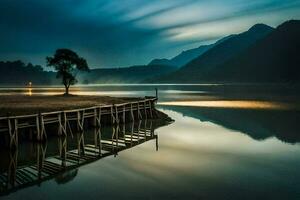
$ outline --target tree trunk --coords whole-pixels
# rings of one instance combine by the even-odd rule
[[[65,85],[65,95],[69,95],[69,86]]]

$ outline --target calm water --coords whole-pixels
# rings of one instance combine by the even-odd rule
[[[131,86],[97,86],[81,88],[75,88],[72,92],[80,94],[94,94],[124,96],[136,96],[155,95],[154,88],[158,86],[160,99],[158,108],[176,121],[172,124],[155,128],[153,134],[158,136],[121,151],[77,168],[71,174],[68,181],[58,181],[57,177],[48,180],[10,193],[0,197],[2,199],[300,199],[300,111],[293,106],[299,101],[290,99],[296,95],[292,91],[267,85],[264,89],[259,89],[255,86],[232,87],[228,95],[228,88],[216,85],[161,85]],[[33,89],[30,94],[25,88],[1,89],[2,95],[20,93],[30,95],[55,93],[62,90],[56,88],[45,88]],[[49,147],[53,146],[49,140]]]

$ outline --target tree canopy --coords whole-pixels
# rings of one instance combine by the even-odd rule
[[[46,58],[47,62],[47,66],[52,67],[57,71],[57,78],[61,78],[63,83],[65,87],[65,94],[68,95],[69,93],[69,89],[70,85],[74,85],[77,81],[76,76],[79,71],[88,71],[90,70],[88,66],[87,61],[83,58],[78,56],[74,51],[67,49],[57,49],[53,57],[48,57]]]

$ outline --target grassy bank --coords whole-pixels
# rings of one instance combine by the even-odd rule
[[[83,108],[90,107],[97,105],[109,105],[113,104],[122,103],[139,100],[139,98],[135,98],[100,96],[81,96],[77,95],[67,96],[60,95],[52,96],[36,96],[14,95],[4,95],[0,97],[0,116],[15,115],[19,115],[32,114],[42,112],[56,111],[63,110]]]

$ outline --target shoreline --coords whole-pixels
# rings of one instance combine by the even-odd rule
[[[37,114],[44,112],[54,112],[64,110],[80,109],[87,108],[95,106],[101,106],[112,105],[116,104],[129,103],[135,101],[144,100],[145,98],[118,97],[102,96],[94,96],[72,95],[68,96],[60,95],[53,95],[49,96],[39,95],[30,96],[24,95],[4,95],[0,97],[0,117]]]
[[[26,99],[14,99],[1,106],[11,111],[14,111],[14,115],[8,115],[5,117],[0,117],[0,131],[9,133],[10,149],[18,145],[18,130],[31,130],[35,135],[38,142],[48,138],[48,134],[46,130],[52,127],[57,127],[57,136],[67,136],[68,132],[72,132],[75,126],[77,131],[82,132],[89,126],[99,127],[103,124],[125,124],[125,123],[137,120],[159,119],[161,120],[172,121],[168,115],[158,111],[155,107],[157,101],[157,97],[146,97],[142,99],[134,98],[127,98],[98,97],[92,96],[83,98],[82,96],[70,96],[56,96],[40,97],[42,96],[27,97],[27,107],[23,112],[29,113],[30,109],[30,114],[17,115],[16,113],[21,111],[17,108],[11,106],[16,103],[20,105],[20,101],[26,102]],[[80,106],[84,106],[84,108],[79,108],[78,105],[73,110],[74,102],[78,104],[81,103]],[[45,105],[50,100],[54,101],[55,98],[55,103],[51,105]],[[112,100],[116,102],[123,102],[121,103],[112,104]],[[109,99],[109,104],[104,103]],[[44,112],[40,112],[41,109],[45,110]],[[11,98],[6,98],[6,100],[11,100]],[[37,113],[37,108],[40,113]],[[60,109],[59,106],[63,106]]]

